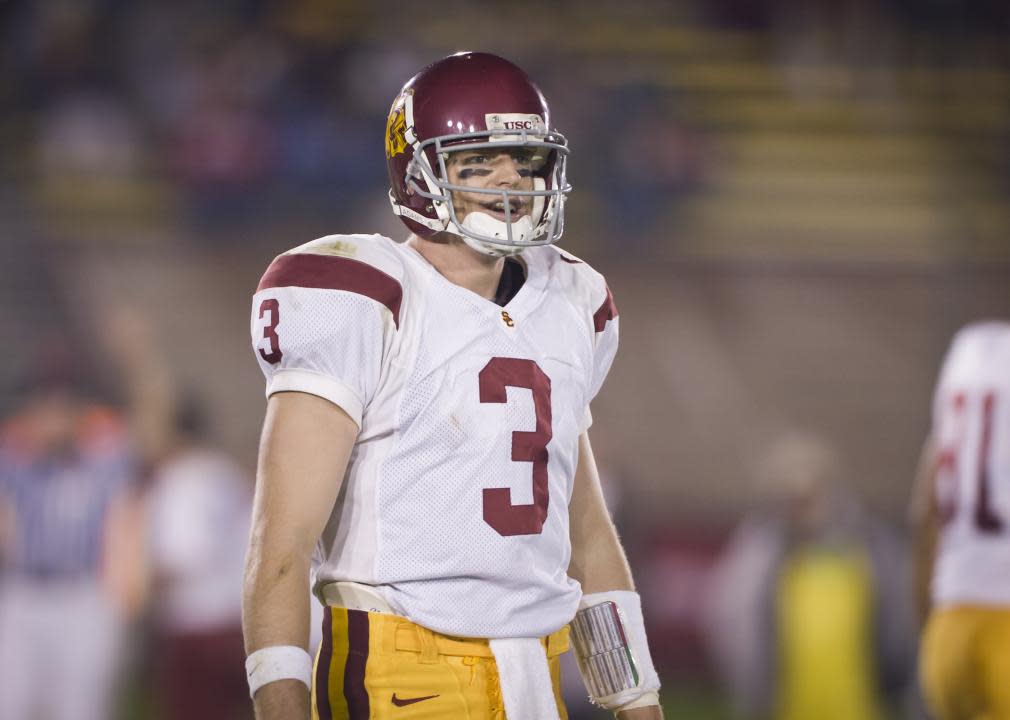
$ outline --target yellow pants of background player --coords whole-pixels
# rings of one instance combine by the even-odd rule
[[[316,658],[312,694],[312,720],[456,720],[504,720],[505,716],[495,661],[487,640],[451,637],[432,632],[398,616],[329,606],[324,609],[323,638]],[[560,693],[559,656],[569,648],[568,626],[544,639],[555,697],[561,718],[568,718]]]
[[[967,606],[954,606],[933,611],[927,623],[922,642],[920,662],[920,676],[927,703],[939,720],[1010,720],[1010,609],[1003,609]]]

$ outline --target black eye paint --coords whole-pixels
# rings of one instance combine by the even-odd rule
[[[458,173],[458,179],[466,179],[474,177],[483,177],[488,175],[491,171],[481,168],[461,168]]]

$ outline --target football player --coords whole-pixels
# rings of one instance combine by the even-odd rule
[[[622,718],[659,718],[658,681],[647,646],[640,601],[604,503],[588,437],[589,404],[605,379],[617,348],[618,312],[603,277],[584,262],[553,247],[563,229],[568,146],[552,125],[546,100],[522,70],[494,54],[464,52],[427,66],[403,87],[389,113],[385,142],[392,208],[412,232],[404,244],[378,235],[333,235],[282,253],[268,268],[253,299],[252,336],[268,395],[245,586],[244,622],[250,687],[259,718],[451,718],[533,720],[567,717],[559,691],[559,657],[572,642],[591,697]],[[309,610],[304,591],[315,550],[316,595],[325,606],[322,643],[313,665],[306,651]]]
[[[976,718],[1010,718],[1010,563],[1010,336],[1010,322],[982,322],[966,326],[956,335],[947,354],[934,395],[932,431],[924,449],[914,510],[920,534],[920,605],[929,612],[921,642],[920,675],[926,701],[939,720],[968,720]]]

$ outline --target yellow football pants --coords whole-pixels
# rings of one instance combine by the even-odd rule
[[[495,660],[486,639],[456,638],[436,633],[397,616],[328,606],[324,610],[323,637],[315,662],[312,696],[312,720],[319,720],[504,720],[505,716]],[[568,626],[543,639],[560,717],[568,720],[560,692],[559,656],[569,648]]]
[[[938,720],[1010,720],[1010,609],[963,606],[953,606],[932,611],[924,632],[920,656],[920,677],[926,701]]]

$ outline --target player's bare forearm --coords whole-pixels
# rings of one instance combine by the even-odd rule
[[[263,542],[254,538],[247,562],[243,611],[243,625],[247,654],[264,647],[279,645],[292,645],[308,649],[310,611],[308,605],[309,557],[285,558],[264,551]],[[257,720],[276,720],[291,718],[302,720],[309,718],[309,690],[304,684],[296,680],[282,680],[262,686],[253,698]]]
[[[11,556],[13,549],[13,545],[17,531],[16,525],[17,519],[14,510],[13,505],[0,495],[0,567],[2,567],[7,559]]]
[[[570,508],[570,532],[572,551],[568,574],[580,582],[584,593],[591,593],[612,590],[634,590],[634,585],[624,552],[604,501],[596,466],[587,434],[583,433],[579,440],[579,461]]]
[[[307,648],[309,633],[309,573],[311,554],[336,499],[349,455],[357,434],[357,425],[341,410],[324,399],[301,393],[281,393],[270,396],[261,443],[250,545],[247,557],[243,602],[243,627],[247,654],[267,646],[290,645]],[[261,686],[254,699],[258,720],[300,719],[309,717],[309,694],[305,685],[295,680],[281,680]]]
[[[626,557],[604,501],[597,469],[587,433],[583,433],[579,439],[579,460],[570,508],[570,534],[572,551],[568,574],[581,583],[584,594],[635,589]],[[663,720],[662,709],[657,705],[616,712],[617,720]]]
[[[175,389],[171,372],[158,348],[148,319],[133,308],[119,307],[110,313],[100,332],[106,350],[116,365],[127,396],[131,435],[142,461],[151,464],[159,462],[168,450],[170,441],[172,417],[175,410]]]
[[[308,688],[298,680],[281,680],[261,687],[254,699],[255,716],[256,720],[307,720],[310,716],[310,696]]]

